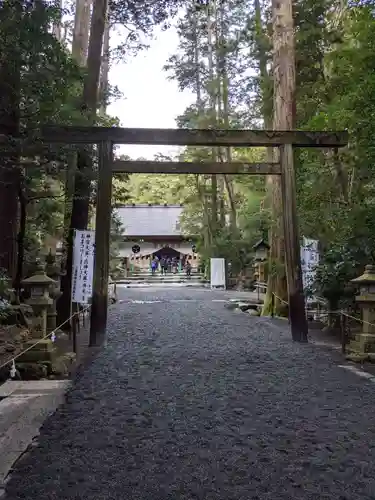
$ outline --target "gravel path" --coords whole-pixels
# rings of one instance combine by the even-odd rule
[[[179,289],[164,291],[121,290],[126,300],[161,300],[157,303],[121,303],[111,309],[108,345],[78,379],[65,404],[44,425],[38,446],[18,464],[7,486],[7,500],[205,500],[306,499],[363,500],[375,498],[375,406],[374,385],[339,367],[333,354],[311,345],[296,345],[291,343],[286,325],[273,325],[267,320],[229,311],[217,301],[224,296],[218,292]]]

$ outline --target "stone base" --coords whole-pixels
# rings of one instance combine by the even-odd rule
[[[350,341],[346,348],[348,354],[346,357],[348,360],[356,362],[375,361],[375,335],[359,333],[355,335],[355,339]]]
[[[25,349],[31,348],[23,354],[18,358],[19,362],[27,363],[52,361],[56,355],[56,351],[53,342],[49,339],[44,339],[37,344],[33,347],[32,347],[35,343],[35,341],[31,340],[27,342],[22,346]]]
[[[71,374],[73,366],[76,360],[76,354],[70,352],[62,355],[58,357],[53,361],[51,369],[53,375],[67,377]]]
[[[34,380],[59,377],[68,378],[71,374],[77,356],[73,353],[66,353],[51,360],[34,361],[24,362],[16,362],[16,367],[22,380]]]
[[[22,380],[38,380],[43,378],[47,378],[48,374],[48,369],[46,365],[42,363],[34,363],[30,362],[28,363],[22,362],[15,364]]]

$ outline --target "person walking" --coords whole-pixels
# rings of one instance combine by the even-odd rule
[[[171,271],[172,265],[172,260],[169,256],[166,260],[166,264],[167,270],[170,274]]]
[[[178,262],[176,257],[175,256],[172,260],[172,270],[173,274],[176,274],[178,270]]]
[[[160,260],[161,273],[162,275],[166,274],[167,266],[166,260],[163,256]]]
[[[153,274],[154,276],[157,270],[158,265],[158,261],[154,258],[151,263],[152,276]]]
[[[190,278],[191,277],[191,273],[192,267],[190,261],[187,260],[185,266],[186,276]]]

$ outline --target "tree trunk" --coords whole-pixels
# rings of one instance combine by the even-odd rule
[[[282,212],[281,178],[277,176],[268,176],[266,180],[267,204],[271,209],[272,218],[269,233],[270,250],[269,255],[269,270],[267,292],[263,308],[262,314],[267,315],[278,312],[283,308],[280,299],[285,300],[287,296],[287,287],[284,262],[284,234]],[[262,21],[260,4],[259,0],[254,0],[255,16],[255,38],[261,82],[261,89],[263,96],[263,116],[266,129],[285,129],[290,128],[285,125],[282,100],[282,91],[278,77],[279,55],[275,50],[273,61],[274,91],[273,108],[273,121],[272,117],[272,110],[268,105],[269,97],[266,91],[268,81],[270,77],[267,67],[267,44]],[[267,148],[266,155],[266,162],[277,161],[276,153],[272,148]],[[278,46],[279,31],[276,26],[276,18],[274,18],[274,47]],[[272,302],[272,295],[276,296]],[[274,303],[274,311],[271,310]]]
[[[110,59],[110,24],[108,14],[107,16],[105,28],[103,43],[103,49],[101,69],[99,89],[99,100],[100,104],[99,115],[105,115],[107,106],[109,77]]]
[[[215,9],[215,21],[214,25],[215,47],[216,71],[216,86],[215,97],[217,110],[216,115],[216,128],[221,128],[223,125],[223,94],[222,83],[223,76],[222,72],[223,62],[222,39],[222,25],[223,11],[222,13],[223,5],[221,2],[218,8]],[[225,199],[225,184],[223,175],[217,175],[217,182],[218,186],[219,224],[220,228],[224,228],[226,224]],[[223,152],[223,148],[219,147],[217,150],[217,159],[220,161],[226,161]]]
[[[0,51],[0,93],[1,99],[0,122],[0,134],[4,133],[9,136],[17,136],[19,131],[20,114],[19,110],[20,94],[20,71],[21,67],[20,36],[19,28],[21,24],[23,12],[21,2],[14,1],[5,3],[0,7],[0,18],[12,20],[9,32],[3,34],[5,42]],[[0,162],[0,269],[4,269],[13,282],[16,275],[18,217],[18,193],[20,178],[20,173],[17,155],[11,158],[1,157]]]
[[[208,243],[211,246],[213,238],[213,233],[210,219],[207,198],[205,191],[202,187],[199,181],[200,176],[195,174],[195,180],[198,196],[200,200],[203,212],[203,216],[204,224],[206,231]]]
[[[58,20],[56,20],[53,26],[52,30],[54,35],[58,41],[61,41],[62,38],[61,13],[60,16]],[[60,10],[61,11],[63,7],[63,0],[59,0],[58,5],[58,7]]]
[[[61,289],[63,293],[57,304],[58,322],[61,323],[65,321],[70,314],[71,279],[70,274],[72,271],[72,260],[69,254],[69,245],[72,245],[72,237],[70,228],[73,208],[73,201],[75,186],[75,180],[77,165],[77,156],[76,152],[71,152],[68,159],[65,186],[65,202],[64,225],[63,247],[62,252],[61,268],[63,275],[61,282]],[[90,11],[92,0],[77,0],[75,14],[72,47],[72,58],[82,67],[86,66],[87,60],[87,55],[90,27]],[[64,329],[69,329],[70,325],[66,324]]]
[[[16,273],[14,283],[14,287],[18,296],[20,292],[22,279],[23,279],[24,260],[25,254],[25,248],[24,244],[25,242],[26,228],[27,216],[27,201],[25,196],[24,187],[24,179],[20,179],[19,188],[18,198],[20,206],[20,218],[18,234],[17,238],[18,246]]]
[[[198,112],[202,112],[202,88],[200,74],[199,46],[199,35],[197,17],[197,11],[195,8],[192,13],[192,18],[191,18],[193,29],[194,58],[195,73],[196,97],[196,104]]]
[[[273,0],[272,4],[273,12],[273,68],[274,90],[274,103],[273,126],[274,130],[289,130],[294,128],[296,116],[295,87],[295,62],[293,21],[292,12],[292,0]],[[284,235],[282,215],[282,203],[281,180],[281,176],[274,176],[273,181],[273,209],[277,223],[273,244],[277,252],[277,259],[280,266],[280,270],[276,284],[276,294],[284,300],[287,296],[287,286],[285,273],[284,250]]]
[[[225,130],[230,128],[229,115],[229,82],[227,70],[226,57],[222,47],[221,60],[222,91],[223,109],[223,122]],[[223,174],[229,204],[230,214],[230,223],[233,234],[237,229],[237,213],[236,209],[233,185],[232,179],[230,176]],[[226,147],[226,162],[232,162],[232,151],[230,147]]]
[[[198,117],[200,117],[204,111],[202,99],[202,86],[200,70],[199,34],[197,15],[197,11],[194,7],[189,13],[193,28],[194,59],[195,73],[195,79],[196,105]],[[204,225],[203,236],[203,242],[205,253],[207,256],[212,243],[212,238],[211,229],[208,206],[206,196],[202,191],[200,183],[200,176],[196,174],[195,178],[196,190],[201,203],[203,214]]]
[[[72,46],[72,56],[79,66],[85,67],[87,60],[87,50],[89,37],[90,21],[90,12],[91,0],[77,0],[76,5]],[[67,243],[72,211],[72,203],[73,199],[75,174],[77,163],[77,156],[75,152],[69,154],[65,185],[65,202],[64,225],[63,247],[62,267],[62,271],[66,271],[67,251]]]
[[[59,322],[61,323],[67,320],[70,315],[71,287],[72,283],[73,247],[73,239],[74,229],[83,230],[87,228],[89,217],[89,207],[91,188],[92,163],[89,149],[85,147],[79,150],[77,158],[77,168],[75,177],[74,194],[73,200],[69,234],[67,240],[67,271],[62,281],[62,288],[63,294],[59,301]],[[82,100],[82,111],[89,125],[93,125],[95,122],[98,99],[98,89],[100,74],[102,47],[105,28],[107,8],[107,0],[94,0],[90,32],[87,62],[87,74],[85,79]]]
[[[92,0],[77,0],[76,5],[73,36],[72,47],[72,57],[80,66],[86,66],[89,37],[90,23],[90,11]]]
[[[209,80],[210,107],[212,124],[215,129],[217,125],[216,102],[214,79],[213,41],[213,21],[211,15],[210,4],[207,9],[207,31],[208,53],[208,64]],[[217,175],[211,175],[211,218],[212,220],[211,225],[213,234],[215,235],[217,230],[218,204],[218,190]],[[218,157],[217,148],[212,148],[212,161],[217,161]],[[213,7],[214,17],[216,12],[216,0],[214,0]]]

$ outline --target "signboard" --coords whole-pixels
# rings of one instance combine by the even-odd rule
[[[83,304],[89,304],[92,298],[93,276],[94,266],[95,244],[95,231],[88,231],[74,230],[74,236],[73,259],[72,286],[72,302]]]
[[[318,240],[308,239],[304,237],[303,242],[301,249],[301,259],[302,275],[303,285],[304,289],[311,286],[315,279],[316,271],[315,269],[319,262]]]
[[[225,263],[225,259],[221,258],[211,258],[210,263],[211,288],[217,287],[221,287],[226,289],[226,282]]]

